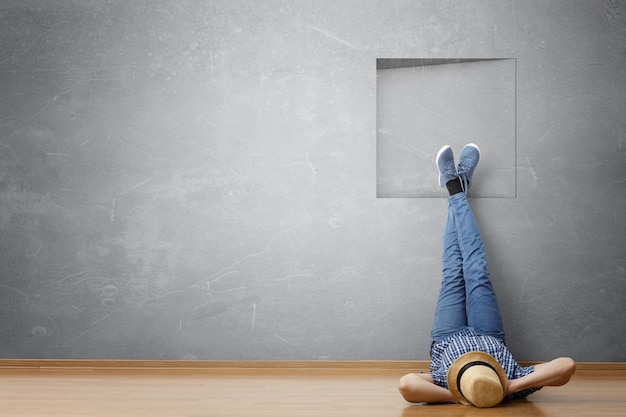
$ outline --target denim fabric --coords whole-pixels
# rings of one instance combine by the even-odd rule
[[[431,336],[433,342],[438,342],[466,328],[473,328],[478,334],[491,336],[503,342],[505,336],[501,317],[496,298],[489,276],[482,240],[476,223],[465,193],[458,193],[448,198],[448,213],[443,236],[443,278],[434,316]]]

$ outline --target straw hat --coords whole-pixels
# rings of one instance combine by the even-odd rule
[[[464,404],[471,404],[477,407],[492,407],[498,405],[503,399],[506,393],[507,385],[507,376],[499,362],[490,355],[484,352],[475,351],[464,354],[457,358],[448,370],[447,379],[448,388],[457,400]]]

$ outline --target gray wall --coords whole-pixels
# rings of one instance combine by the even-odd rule
[[[440,279],[440,236],[446,209],[445,193],[427,198],[377,198],[377,147],[384,133],[377,129],[377,58],[509,58],[515,60],[514,167],[514,196],[471,199],[487,248],[490,268],[503,312],[509,346],[519,360],[544,360],[564,354],[583,361],[625,361],[626,219],[626,1],[175,1],[11,1],[2,2],[0,19],[0,356],[8,358],[238,359],[427,359],[430,324]],[[410,145],[416,166],[430,166],[440,144],[465,141],[462,129],[438,131],[430,125],[431,136],[417,136]],[[501,155],[497,147],[485,152],[477,174],[491,179]],[[407,170],[406,183],[420,184]]]

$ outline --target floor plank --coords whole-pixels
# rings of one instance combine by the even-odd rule
[[[452,405],[413,405],[405,402],[397,392],[397,380],[403,374],[398,370],[372,370],[256,369],[186,370],[160,369],[0,369],[0,416],[65,416],[126,416],[145,417],[171,416],[186,417],[229,416],[355,416],[363,417],[460,416],[626,416],[626,372],[578,372],[569,384],[560,388],[546,388],[532,395],[529,400],[509,402],[492,409],[478,409],[470,406]]]

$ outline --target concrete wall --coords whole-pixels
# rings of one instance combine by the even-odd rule
[[[0,8],[0,355],[7,358],[224,359],[428,359],[430,323],[440,280],[440,237],[446,210],[445,192],[435,187],[434,155],[443,143],[462,144],[467,138],[484,146],[472,204],[484,237],[491,273],[505,320],[508,345],[519,360],[544,360],[565,354],[584,361],[625,361],[626,219],[626,1],[440,1],[93,1],[9,1]],[[514,112],[500,130],[484,130],[502,108],[493,104],[482,118],[460,118],[456,100],[421,102],[427,133],[412,136],[406,155],[384,146],[390,129],[382,129],[377,97],[378,58],[440,59],[495,58],[514,63]],[[410,169],[392,170],[393,183],[402,186],[387,197],[381,193],[384,163],[393,165],[420,168],[424,178]],[[501,193],[487,184],[512,180]],[[413,119],[403,118],[393,126],[410,127]],[[471,99],[469,108],[478,116],[475,105],[488,102]],[[448,119],[440,125],[426,115]],[[428,187],[426,195],[413,192]]]

